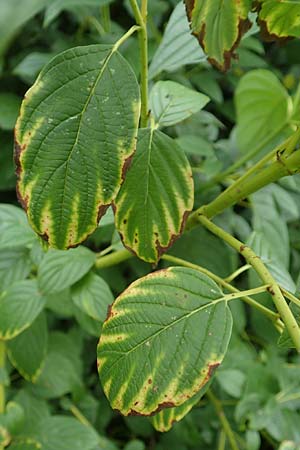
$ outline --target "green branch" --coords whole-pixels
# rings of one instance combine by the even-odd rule
[[[162,257],[163,260],[170,262],[175,265],[178,265],[194,269],[208,276],[212,279],[218,284],[230,292],[236,293],[240,293],[239,289],[233,286],[223,279],[207,269],[201,266],[192,263],[174,256],[165,254]],[[279,319],[279,315],[259,303],[247,295],[240,297],[244,302],[257,309],[267,317],[275,324],[279,325],[281,328],[281,322]]]
[[[229,443],[232,450],[239,450],[239,447],[234,435],[234,433],[228,420],[225,414],[223,409],[222,404],[216,397],[210,389],[206,392],[206,395],[214,407],[223,429],[225,433]]]
[[[142,0],[141,9],[140,10],[136,0],[130,0],[130,2],[134,15],[136,22],[140,26],[139,35],[140,57],[140,64],[141,72],[140,76],[141,96],[141,127],[147,127],[149,110],[148,103],[148,44],[147,21],[147,0]]]
[[[296,320],[284,298],[280,288],[277,283],[264,264],[259,256],[257,256],[253,250],[231,235],[213,223],[206,217],[200,213],[198,216],[198,221],[210,231],[214,234],[219,237],[242,255],[246,260],[255,270],[261,279],[263,283],[270,285],[268,291],[272,297],[274,303],[282,319],[297,350],[300,351],[300,330]]]
[[[104,256],[100,256],[96,258],[95,267],[98,269],[102,269],[110,267],[116,265],[129,259],[133,257],[134,255],[127,250],[125,248],[124,250],[120,250]]]
[[[6,355],[5,342],[2,340],[0,340],[0,372],[4,371],[5,369]],[[1,382],[1,379],[0,382],[0,414],[3,414],[5,411],[5,406],[6,402],[5,397],[5,388],[4,381]],[[4,379],[3,374],[1,374],[3,381]]]
[[[191,214],[187,223],[186,229],[192,229],[197,223],[197,214],[202,213],[207,217],[211,218],[255,192],[267,185],[280,179],[285,176],[293,175],[300,172],[300,150],[294,151],[295,148],[299,141],[300,135],[300,128],[292,136],[273,150],[261,160],[247,171],[243,176],[238,179],[215,199],[207,205],[203,206]],[[265,167],[266,163],[275,156],[275,160]]]

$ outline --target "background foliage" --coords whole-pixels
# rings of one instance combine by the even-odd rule
[[[123,248],[110,209],[84,245],[68,251],[50,250],[46,253],[44,245],[27,224],[25,213],[17,206],[13,157],[13,131],[23,95],[33,83],[42,67],[60,52],[79,45],[98,44],[114,44],[134,22],[128,2],[104,0],[21,0],[0,0],[0,59],[1,63],[0,106],[0,296],[0,387],[9,402],[5,414],[0,414],[0,447],[15,450],[83,450],[144,450],[163,450],[171,447],[175,450],[220,450],[230,448],[224,433],[224,414],[240,449],[251,450],[265,449],[298,450],[300,446],[300,356],[290,350],[287,336],[283,333],[277,346],[279,334],[268,319],[238,300],[229,304],[235,323],[228,352],[214,379],[209,395],[193,399],[193,410],[168,432],[160,435],[155,429],[168,429],[174,419],[170,411],[150,419],[139,417],[122,417],[111,409],[99,383],[96,367],[96,346],[108,305],[133,281],[153,271],[151,264],[133,258],[113,267],[101,268],[98,257]],[[190,31],[183,4],[172,0],[150,0],[149,5],[150,104],[156,124],[163,131],[156,131],[156,140],[172,137],[185,153],[192,167],[195,187],[195,207],[201,206],[215,197],[231,180],[225,170],[242,157],[255,161],[290,134],[299,120],[300,40],[288,40],[283,46],[273,42],[263,44],[255,24],[243,37],[229,71],[225,74],[212,67]],[[251,244],[283,287],[299,295],[300,291],[300,179],[298,175],[268,186],[217,217],[217,224]],[[228,246],[202,228],[186,232],[173,246],[169,253],[204,267],[223,278],[229,277],[242,263]],[[119,50],[139,75],[137,39],[134,35]],[[234,282],[240,290],[256,286],[257,280],[253,270],[247,270]],[[162,162],[168,167],[174,159],[169,147]],[[122,209],[117,202],[117,228],[122,228]],[[259,301],[272,308],[268,294],[260,294]],[[6,341],[7,357],[5,366],[2,360],[2,341]],[[268,13],[267,4],[260,12],[262,20]],[[164,259],[158,267],[165,267],[169,264]],[[119,203],[126,202],[120,192]],[[145,261],[156,261],[155,256]]]

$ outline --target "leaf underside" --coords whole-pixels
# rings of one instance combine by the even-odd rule
[[[53,59],[42,71],[36,82],[26,95],[22,105],[15,132],[16,142],[15,151],[18,179],[17,188],[21,204],[27,211],[29,220],[35,231],[49,241],[51,247],[65,249],[79,244],[97,227],[98,221],[117,194],[121,184],[128,163],[134,151],[140,108],[139,89],[134,73],[123,57],[110,46],[104,45],[92,45],[67,50]]]
[[[172,138],[157,130],[143,129],[139,131],[137,150],[130,168],[114,204],[116,226],[121,235],[124,245],[145,261],[155,263],[181,233],[186,219],[193,206],[193,182],[191,169],[187,158]]]
[[[177,267],[156,272],[138,280],[130,285],[128,289],[119,296],[113,304],[103,328],[98,348],[98,368],[104,391],[113,408],[125,415],[152,415],[163,409],[182,405],[200,391],[210,379],[214,371],[222,361],[231,335],[232,317],[221,290],[210,278],[194,270]]]
[[[251,0],[243,0],[239,1],[233,0],[185,0],[187,14],[190,21],[191,30],[208,56],[209,61],[218,68],[223,71],[229,70],[231,59],[234,55],[234,52],[238,45],[243,35],[251,26],[251,24],[248,19],[248,15],[251,5]]]

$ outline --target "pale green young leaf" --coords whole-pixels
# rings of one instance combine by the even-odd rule
[[[260,25],[263,31],[263,37],[268,40],[285,39],[289,37],[293,37],[300,38],[300,24],[299,20],[300,12],[300,3],[296,0],[289,1],[267,0],[259,0],[259,6],[258,4],[259,13],[258,17]]]
[[[157,262],[162,254],[170,247],[173,242],[182,232],[186,218],[193,205],[193,183],[191,170],[187,158],[172,138],[157,130],[145,129],[139,131],[137,151],[114,205],[115,213],[116,227],[120,233],[124,244],[142,259],[148,262]]]
[[[8,248],[26,246],[31,244],[36,241],[36,237],[34,233],[28,224],[28,221],[26,215],[22,209],[10,204],[0,204],[0,249]]]
[[[140,108],[139,89],[135,75],[126,60],[112,46],[102,45],[91,45],[69,49],[57,56],[44,68],[33,86],[26,94],[16,126],[16,159],[18,167],[18,188],[20,203],[26,208],[29,221],[35,231],[49,241],[51,247],[65,249],[81,242],[96,229],[99,219],[117,195],[128,160],[134,152]]]
[[[174,81],[158,81],[151,90],[150,99],[150,109],[158,126],[163,127],[170,126],[182,121],[204,108],[209,101],[209,99],[206,95],[188,88]]]
[[[163,71],[172,72],[177,70],[181,67],[188,64],[195,64],[206,61],[206,57],[199,47],[195,39],[191,35],[188,22],[186,15],[184,4],[180,1],[177,5],[172,14],[167,25],[161,42],[153,57],[149,70],[149,74],[150,78],[154,78]]]
[[[110,289],[106,282],[101,277],[96,274],[91,272],[72,287],[72,298],[76,306],[93,319],[102,322],[106,319],[108,306],[113,302],[114,298]]]
[[[34,383],[38,377],[45,359],[47,350],[48,334],[47,323],[45,314],[42,312],[37,319],[33,322],[31,326],[7,343],[7,347],[9,358],[12,364],[24,378]]]
[[[241,80],[238,85],[235,95],[235,101],[237,113],[237,141],[240,152],[245,154],[249,152],[269,135],[273,135],[275,140],[282,130],[286,129],[292,108],[291,100],[285,88],[280,82],[275,74],[268,70],[263,69],[259,69],[248,72]]]
[[[98,349],[98,360],[99,374],[105,393],[114,409],[118,409],[124,415],[136,414],[151,415],[165,408],[179,406],[196,394],[211,378],[215,369],[220,365],[226,352],[232,329],[232,317],[222,291],[210,278],[194,270],[178,267],[173,267],[147,275],[131,284],[117,299],[112,306],[109,316],[103,327]]]
[[[32,264],[30,259],[30,255],[29,250],[23,247],[18,247],[14,248],[5,248],[0,251],[0,291],[5,289],[12,285],[14,282],[22,280],[26,278],[29,274],[31,270]]]
[[[80,246],[75,249],[71,249],[66,251],[51,249],[46,253],[39,267],[38,274],[38,281],[40,288],[44,293],[49,294],[61,291],[69,287],[80,279],[88,272],[95,262],[96,256],[92,251],[85,247]]]
[[[38,289],[37,282],[34,280],[26,280],[15,283],[9,288],[1,293],[0,298],[0,338],[4,340],[12,339],[29,327],[41,312],[45,304],[46,299],[41,294]]]
[[[221,70],[227,70],[230,66],[230,62],[235,50],[239,43],[244,33],[250,28],[251,24],[247,18],[251,8],[251,0],[243,0],[239,1],[233,0],[216,0],[212,1],[208,0],[185,0],[188,15],[191,25],[192,32],[198,39],[207,56],[209,61]]]

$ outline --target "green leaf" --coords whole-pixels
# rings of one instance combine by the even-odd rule
[[[154,116],[157,125],[163,127],[170,126],[175,124],[184,120],[193,114],[199,111],[209,102],[209,98],[205,95],[172,81],[158,81],[152,89],[150,97],[150,109]]]
[[[124,450],[145,450],[146,448],[145,443],[139,440],[131,440],[124,448]]]
[[[49,344],[49,348],[42,371],[35,384],[35,391],[38,397],[51,398],[56,398],[83,388],[81,379],[82,373],[82,363],[80,359],[80,350],[75,342],[69,335],[57,332],[50,335]]]
[[[13,74],[21,78],[25,83],[29,84],[33,84],[38,74],[46,63],[47,63],[52,59],[54,55],[52,53],[32,52],[24,57],[25,58],[18,63],[13,70]]]
[[[65,251],[51,249],[45,254],[38,271],[38,282],[40,287],[43,292],[49,294],[61,291],[67,288],[79,280],[88,272],[95,262],[96,256],[92,251],[85,247],[80,246],[78,248]]]
[[[115,47],[103,45],[90,45],[70,49],[57,56],[43,69],[33,87],[28,91],[22,104],[21,111],[16,127],[16,157],[18,168],[18,183],[19,199],[27,211],[29,221],[36,232],[48,240],[50,246],[64,250],[81,242],[96,229],[99,219],[117,195],[128,162],[134,151],[140,107],[139,88],[133,71],[124,58],[116,51]]]
[[[0,129],[0,140],[1,144],[0,161],[1,172],[0,187],[0,191],[6,191],[15,189],[16,180],[14,163],[13,158],[13,141],[11,133],[7,132],[2,132]]]
[[[246,376],[242,371],[235,369],[228,369],[224,370],[220,370],[218,373],[216,378],[219,384],[226,393],[233,397],[238,399],[242,396],[243,390],[246,380]]]
[[[112,306],[109,316],[103,327],[98,350],[98,360],[99,374],[105,392],[113,408],[125,415],[135,414],[144,415],[151,415],[165,408],[179,406],[197,393],[210,379],[214,371],[223,360],[231,334],[232,317],[226,301],[221,290],[211,279],[194,270],[177,267],[167,269],[153,273],[132,283],[117,299]]]
[[[23,439],[17,439],[19,440],[13,442],[10,446],[10,450],[42,450],[43,448],[41,445],[41,443],[34,439],[30,438],[27,438]]]
[[[279,346],[285,348],[295,348],[295,346],[293,342],[290,337],[289,333],[285,327],[283,332],[280,336],[278,343]],[[300,327],[300,307],[294,304],[290,304],[290,308],[296,320]]]
[[[246,153],[252,150],[254,145],[258,145],[269,135],[277,136],[287,125],[292,106],[291,101],[286,90],[275,75],[270,71],[264,69],[252,70],[244,76],[239,83],[236,91],[235,98],[237,113],[237,141],[240,152]]]
[[[185,9],[184,4],[180,1],[174,10],[170,18],[164,33],[163,38],[158,48],[155,53],[149,68],[149,74],[150,78],[154,78],[163,71],[172,72],[187,64],[195,64],[206,61],[206,57],[197,44],[196,40],[191,36]]]
[[[107,307],[113,302],[114,298],[108,285],[102,278],[94,273],[90,273],[72,287],[72,298],[76,306],[93,319],[103,322],[107,315]]]
[[[69,10],[76,6],[80,6],[99,7],[106,5],[112,2],[114,0],[52,0],[46,10],[45,14],[44,23],[44,27],[47,27],[61,12],[65,10]]]
[[[26,246],[32,244],[36,239],[35,235],[29,226],[26,215],[21,209],[9,204],[0,204],[0,249],[8,248]]]
[[[3,290],[7,288],[15,282],[25,279],[29,274],[31,270],[32,264],[30,258],[29,250],[25,248],[20,248],[16,248],[8,249],[2,249],[0,253],[0,290]]]
[[[40,424],[35,436],[42,443],[42,450],[92,450],[97,444],[99,439],[96,432],[93,428],[82,424],[74,418],[61,416],[52,416],[52,417],[44,419]]]
[[[248,14],[251,7],[251,0],[243,0],[239,1],[233,0],[217,0],[213,1],[207,0],[185,0],[188,16],[190,20],[193,33],[198,39],[207,56],[209,61],[221,70],[227,70],[230,66],[230,62],[235,50],[239,43],[244,33],[250,28],[251,24],[248,19]]]
[[[4,417],[5,425],[12,436],[18,433],[23,429],[25,417],[24,413],[24,410],[22,406],[14,401],[9,401],[6,406],[5,411]]]
[[[174,424],[174,423],[178,422],[183,419],[198,402],[204,393],[202,388],[200,392],[179,406],[162,410],[158,414],[154,415],[151,421],[153,425],[156,430],[162,432],[166,432],[170,430]]]
[[[44,8],[48,0],[22,0],[21,4],[19,0],[0,0],[0,57],[2,55],[15,35],[23,24],[40,11]]]
[[[7,343],[7,346],[9,358],[12,364],[24,378],[32,382],[35,382],[39,375],[46,356],[47,349],[48,333],[46,317],[44,313],[41,313],[39,317],[35,320],[29,328]]]
[[[38,290],[37,284],[35,280],[25,280],[14,284],[0,295],[0,338],[4,340],[12,339],[30,326],[42,310],[45,304],[45,299]]]
[[[188,213],[193,208],[193,183],[191,169],[185,155],[172,139],[158,130],[144,129],[139,132],[136,154],[115,202],[115,214],[116,226],[121,235],[124,244],[142,259],[148,262],[157,262],[161,255],[171,246],[173,242],[181,233]]]
[[[266,40],[271,41],[279,39],[285,39],[289,37],[300,37],[300,24],[299,20],[300,10],[300,3],[294,0],[286,2],[275,0],[260,0],[259,9],[259,24],[263,32],[263,36]]]
[[[12,130],[14,127],[18,116],[18,112],[21,104],[21,99],[17,95],[10,93],[0,93],[0,128],[7,130]]]

